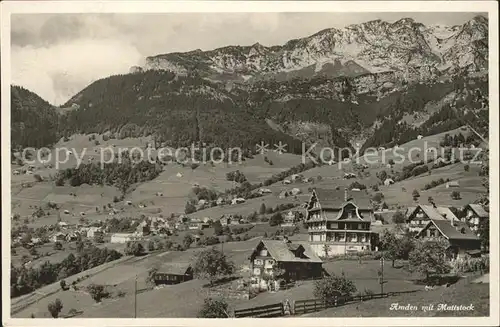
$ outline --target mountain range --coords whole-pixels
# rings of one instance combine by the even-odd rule
[[[182,146],[198,142],[225,147],[242,146],[250,154],[261,140],[271,144],[281,141],[289,144],[289,152],[301,153],[301,141],[315,142],[342,147],[360,142],[374,146],[405,142],[419,134],[436,133],[461,126],[466,121],[488,120],[488,20],[481,15],[463,24],[456,26],[426,26],[406,17],[393,23],[376,20],[339,29],[327,29],[305,38],[290,41],[281,46],[230,46],[213,50],[163,54],[147,58],[144,67],[132,67],[129,74],[106,77],[94,82],[79,92],[60,108],[51,108],[57,117],[57,133],[59,137],[76,133],[113,133],[118,137],[153,135],[170,146]],[[26,116],[17,113],[26,109],[25,102],[37,97],[17,88],[12,103],[13,124],[22,124]],[[13,130],[12,141],[20,146],[40,142],[25,130],[23,136]],[[46,113],[41,121],[53,120],[52,113]],[[41,143],[49,143],[55,138],[51,136]],[[40,99],[37,103],[46,109],[45,102]]]

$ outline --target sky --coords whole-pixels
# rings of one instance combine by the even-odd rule
[[[285,44],[290,39],[308,36],[326,28],[342,28],[348,25],[378,19],[393,22],[408,16],[426,25],[459,25],[473,18],[477,13],[367,13],[211,13],[141,14],[16,14],[11,16],[11,46],[12,84],[23,86],[34,92],[52,104],[61,105],[82,89],[94,81],[114,74],[127,73],[132,65],[141,65],[147,56],[165,53],[199,49],[208,50],[229,45],[251,45],[258,42],[266,46]]]

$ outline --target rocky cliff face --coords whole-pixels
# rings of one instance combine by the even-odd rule
[[[225,80],[246,81],[271,77],[279,79],[288,79],[294,77],[308,77],[323,75],[332,77],[345,76],[353,77],[384,72],[393,72],[392,77],[405,81],[434,79],[440,76],[460,72],[473,72],[487,69],[488,51],[488,19],[482,16],[478,16],[462,25],[456,26],[426,26],[409,18],[404,18],[393,23],[378,20],[347,26],[342,29],[326,29],[307,37],[290,41],[283,45],[267,47],[257,43],[251,46],[230,46],[209,51],[196,50],[191,52],[164,54],[146,58],[145,70],[169,70],[179,74],[187,74],[191,73],[217,80]]]

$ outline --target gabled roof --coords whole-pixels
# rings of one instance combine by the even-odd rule
[[[448,239],[454,240],[479,240],[479,239],[464,222],[457,221],[454,222],[455,226],[452,226],[450,221],[444,220],[435,220],[431,219],[427,225],[417,234],[420,235],[432,224]],[[464,233],[461,232],[463,229]]]
[[[308,244],[304,243],[286,243],[281,240],[262,240],[261,242],[265,247],[269,253],[276,261],[281,262],[301,262],[322,263],[322,261],[316,254]],[[308,258],[300,258],[296,257],[292,251],[296,250],[301,246],[304,250],[304,255]]]
[[[188,270],[191,266],[189,262],[168,262],[164,264],[158,269],[157,273],[166,274],[178,275],[182,275],[186,274]]]
[[[352,199],[345,202],[345,191],[343,190],[319,189],[315,189],[312,194],[316,194],[318,200],[320,204],[322,209],[340,209],[344,207],[347,203],[351,202],[360,209],[368,210],[372,210],[371,204],[369,198],[365,196],[361,193],[356,193],[355,197],[351,194],[348,196]]]
[[[489,215],[488,211],[486,211],[485,207],[479,204],[470,204],[466,206],[469,207],[477,216],[481,218],[485,218],[489,217]]]
[[[442,207],[435,207],[431,205],[419,205],[415,207],[408,207],[406,214],[407,218],[413,214],[418,208],[421,208],[424,213],[429,217],[429,219],[439,220],[443,220],[450,219],[450,217],[457,219],[455,215],[448,209],[450,208]],[[444,215],[445,213],[447,218],[443,217],[443,213]]]

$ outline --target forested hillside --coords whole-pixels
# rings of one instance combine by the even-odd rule
[[[59,138],[58,121],[58,115],[54,107],[34,93],[20,86],[11,86],[11,138],[12,148],[36,147],[49,146],[57,142]]]

